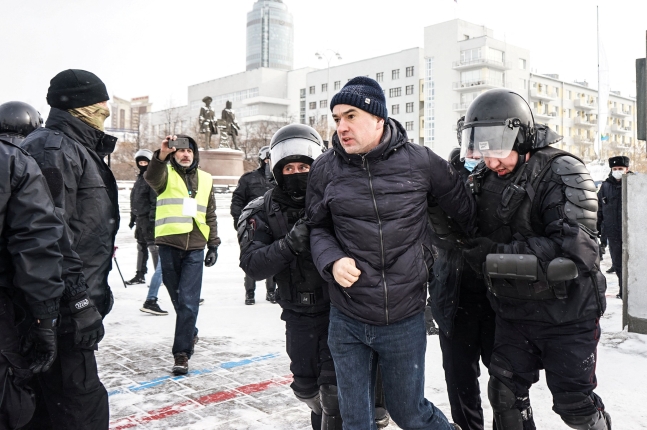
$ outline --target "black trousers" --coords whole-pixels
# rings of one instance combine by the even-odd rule
[[[453,421],[464,430],[484,430],[484,425],[483,411],[481,405],[481,392],[478,379],[480,375],[480,368],[479,361],[482,360],[485,366],[489,367],[495,339],[495,314],[485,296],[482,302],[461,304],[458,309],[454,321],[454,329],[452,337],[448,338],[441,329],[439,334],[443,360],[443,365]]]
[[[577,416],[586,416],[605,409],[601,399],[592,392],[597,385],[595,370],[597,359],[597,346],[600,335],[599,321],[595,319],[574,323],[549,326],[525,324],[505,320],[497,316],[496,321],[495,343],[489,370],[490,374],[498,378],[510,388],[518,399],[526,399],[524,408],[530,404],[529,389],[539,378],[539,371],[544,368],[546,376],[546,382],[553,396],[553,410],[561,415],[572,413],[564,410],[564,404],[559,398],[570,393],[581,393],[592,398],[592,402],[584,405],[576,412]]]
[[[254,292],[256,288],[256,281],[252,278],[247,275],[245,275],[244,281],[245,289],[248,293],[250,291]],[[269,292],[275,292],[276,284],[273,277],[270,277],[265,280],[266,286],[266,290]]]
[[[157,266],[158,259],[157,250],[154,239],[154,224],[149,219],[148,215],[147,215],[137,217],[135,227],[135,238],[137,242],[137,248],[138,252],[137,257],[137,265],[136,270],[138,275],[145,275],[147,272],[147,265],[149,250],[153,258],[154,267]]]
[[[608,240],[609,246],[609,250],[611,257],[612,265],[618,278],[619,286],[620,287],[619,292],[620,297],[622,297],[622,247],[623,243],[621,238],[613,238],[609,237]]]
[[[58,336],[59,345],[56,358],[52,366],[47,372],[37,374],[33,380],[33,385],[36,396],[36,410],[32,420],[25,430],[107,430],[109,425],[109,408],[107,391],[99,379],[96,360],[94,354],[96,349],[82,349],[74,346],[74,334],[70,333]]]

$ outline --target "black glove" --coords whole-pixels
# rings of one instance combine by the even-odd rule
[[[439,330],[436,326],[433,317],[430,306],[426,306],[424,316],[427,335],[437,335],[439,334]]]
[[[293,254],[297,255],[309,248],[310,233],[308,227],[305,222],[305,218],[300,218],[294,225],[289,233],[285,237],[286,244],[287,244]]]
[[[130,219],[130,221],[128,225],[131,230],[135,225],[136,221],[136,216],[133,214],[131,214]]]
[[[206,256],[204,261],[205,267],[210,267],[214,265],[216,263],[218,256],[217,249],[219,248],[216,246],[209,246],[208,249]]]
[[[234,229],[237,230],[238,220],[239,220],[238,218],[234,218]]]
[[[75,334],[74,338],[75,344],[85,347],[90,348],[101,341],[105,333],[102,321],[102,317],[93,303],[85,291],[71,298],[68,304],[71,314],[71,318],[75,328]]]
[[[606,254],[606,246],[602,245],[600,245],[599,248],[599,254],[600,260],[603,260],[603,255]]]
[[[466,247],[462,252],[463,257],[472,269],[478,274],[482,274],[483,270],[482,266],[486,259],[486,256],[491,253],[495,253],[497,248],[497,244],[491,240],[485,237],[479,237],[481,238],[470,239],[465,241]]]
[[[33,323],[30,328],[22,343],[21,354],[25,356],[31,351],[32,353],[32,362],[29,369],[34,373],[46,372],[51,366],[56,357],[57,351],[57,337],[56,333],[57,319],[53,319],[44,319],[37,323]]]

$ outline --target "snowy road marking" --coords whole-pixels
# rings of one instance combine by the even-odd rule
[[[241,386],[233,389],[215,392],[195,399],[188,400],[164,407],[148,411],[145,416],[139,416],[135,415],[118,419],[111,422],[110,427],[111,430],[122,430],[138,426],[138,425],[170,417],[185,412],[197,409],[210,404],[218,403],[238,397],[264,391],[268,389],[282,386],[292,382],[292,374],[279,379],[274,379],[252,384]]]
[[[280,353],[272,353],[264,355],[241,360],[222,363],[212,368],[191,370],[187,375],[171,376],[170,375],[157,378],[147,381],[140,382],[136,385],[132,385],[124,389],[118,389],[108,392],[109,396],[120,394],[125,394],[131,392],[135,392],[155,387],[163,383],[168,380],[180,380],[188,377],[211,373],[218,368],[226,369],[230,369],[263,361],[278,357],[279,357]]]

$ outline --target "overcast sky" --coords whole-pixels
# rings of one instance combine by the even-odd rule
[[[246,15],[256,0],[106,0],[0,0],[2,30],[0,34],[0,104],[13,99],[28,102],[45,114],[48,110],[45,98],[50,79],[63,69],[78,68],[92,71],[106,83],[109,94],[127,98],[150,95],[155,110],[187,103],[187,86],[245,70]],[[325,62],[315,58],[314,51],[327,48],[337,50],[344,59],[331,65],[355,61],[423,45],[424,27],[457,18],[492,28],[497,39],[531,50],[530,67],[540,73],[557,73],[564,80],[586,80],[597,88],[596,8],[599,4],[601,36],[608,58],[611,89],[633,96],[635,92],[635,58],[645,57],[647,0],[546,0],[542,1],[506,0],[326,0],[284,0],[295,20],[295,68],[308,66],[326,68]]]

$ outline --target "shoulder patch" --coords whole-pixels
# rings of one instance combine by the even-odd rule
[[[44,145],[45,150],[46,149],[60,149],[62,141],[64,136],[63,133],[56,131],[51,131],[48,135]]]

